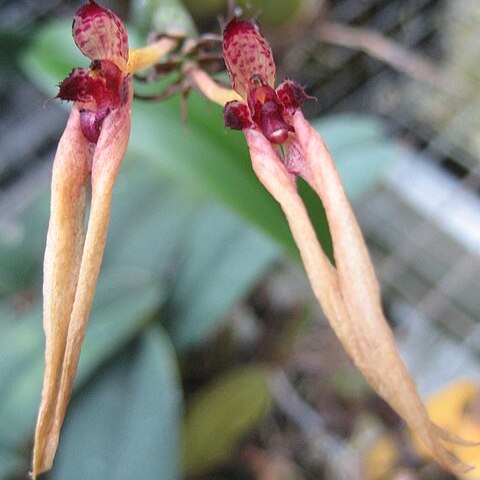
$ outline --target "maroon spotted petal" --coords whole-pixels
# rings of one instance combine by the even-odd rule
[[[248,106],[245,103],[237,101],[230,101],[225,105],[223,114],[225,126],[232,129],[239,130],[243,130],[244,128],[248,128],[253,127],[253,123],[250,114]]]
[[[128,39],[125,27],[119,17],[109,10],[100,6],[92,0],[78,9],[74,17],[72,28],[73,37],[76,44],[83,54],[93,60],[108,60],[116,64],[118,68],[124,70],[128,59]]]
[[[287,79],[282,82],[278,87],[276,91],[278,98],[284,107],[286,115],[292,115],[303,105],[305,101],[314,97],[307,95],[305,91],[301,85],[293,80]]]
[[[63,100],[73,101],[77,101],[85,103],[94,102],[96,108],[101,109],[106,107],[115,108],[119,106],[122,102],[122,73],[114,64],[108,61],[98,62],[95,68],[88,69],[77,68],[72,70],[71,74],[64,80],[60,83],[57,97]]]
[[[63,100],[73,101],[88,102],[92,101],[92,86],[91,84],[93,80],[89,75],[89,70],[81,68],[75,68],[66,79],[63,80],[59,85],[59,92],[57,97]]]
[[[246,99],[248,90],[248,83],[252,76],[259,75],[265,80],[267,84],[273,87],[275,82],[276,70],[271,49],[265,39],[262,35],[258,26],[252,21],[241,21],[234,18],[227,25],[223,33],[223,52],[225,61],[232,85],[233,89]]]

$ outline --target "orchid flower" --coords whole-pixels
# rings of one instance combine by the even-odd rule
[[[165,38],[143,49],[129,50],[126,30],[122,22],[114,13],[90,0],[76,12],[73,22],[73,38],[81,52],[92,60],[89,69],[77,68],[59,85],[58,98],[74,102],[65,130],[60,140],[53,165],[51,195],[51,210],[44,261],[43,306],[43,321],[46,338],[46,362],[42,394],[35,435],[32,478],[51,468],[58,443],[60,431],[70,396],[103,255],[110,213],[112,190],[129,140],[132,97],[131,74],[156,62],[176,46],[175,40]],[[86,233],[84,229],[85,215],[91,182],[90,211]]]
[[[470,444],[433,425],[395,345],[394,338],[382,311],[379,285],[360,229],[343,187],[334,163],[321,137],[308,123],[299,109],[308,97],[300,84],[287,79],[275,90],[276,69],[271,49],[254,22],[232,19],[223,31],[223,52],[232,87],[242,99],[227,102],[224,109],[225,126],[243,131],[249,148],[253,169],[263,185],[278,202],[283,210],[300,253],[313,291],[337,336],[356,365],[375,390],[405,421],[422,440],[443,467],[455,473],[463,473],[471,468],[450,453],[444,444]],[[297,191],[296,180],[298,176],[306,180],[320,198],[325,209],[334,248],[334,265],[330,261],[319,243],[305,207]]]

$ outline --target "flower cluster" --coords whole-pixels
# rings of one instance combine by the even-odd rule
[[[172,39],[164,39],[143,49],[129,50],[126,30],[121,20],[112,12],[90,0],[76,12],[73,22],[73,38],[81,52],[92,60],[89,69],[77,68],[59,85],[58,98],[74,102],[71,114],[59,143],[53,164],[51,194],[51,208],[44,262],[43,305],[43,322],[46,339],[44,382],[35,435],[32,478],[51,468],[57,447],[61,428],[68,404],[78,364],[80,352],[99,274],[106,239],[113,186],[127,147],[130,131],[132,97],[131,74],[138,69],[155,63],[176,45]],[[87,230],[84,225],[89,195],[91,199]]]
[[[292,124],[292,116],[303,104],[309,97],[304,90],[297,82],[288,79],[282,82],[276,90],[274,88],[276,69],[271,50],[268,44],[261,35],[258,26],[250,21],[240,21],[234,18],[227,26],[224,31],[223,51],[225,60],[233,88],[245,101],[230,101],[224,107],[224,117],[225,125],[230,128],[240,130],[247,128],[258,128],[270,142],[277,144],[283,143],[287,140],[289,133],[294,131]]]
[[[223,34],[223,49],[225,61],[233,89],[245,100],[226,103],[224,110],[225,126],[243,131],[249,148],[253,169],[262,184],[278,202],[283,210],[300,253],[313,291],[338,338],[356,365],[379,395],[400,415],[425,444],[439,463],[447,469],[456,473],[466,472],[471,468],[450,453],[445,444],[468,444],[444,431],[433,423],[397,350],[393,336],[382,311],[380,290],[365,242],[330,153],[316,130],[309,125],[300,108],[308,97],[302,87],[292,80],[286,80],[274,91],[274,85],[276,72],[271,49],[254,22],[234,19],[227,24]],[[326,213],[334,250],[335,264],[331,263],[320,245],[304,204],[297,190],[296,179],[302,177],[320,197]],[[284,144],[280,150],[277,144]]]
[[[309,124],[299,109],[309,97],[297,82],[287,79],[275,89],[276,69],[271,49],[255,23],[234,18],[223,31],[223,54],[234,92],[218,84],[193,61],[183,66],[187,87],[193,86],[208,98],[224,105],[224,120],[227,127],[243,131],[249,148],[253,169],[261,182],[282,207],[299,250],[312,288],[332,327],[348,353],[375,390],[399,413],[424,442],[441,465],[455,473],[466,472],[470,467],[454,457],[444,444],[466,444],[432,423],[396,348],[392,334],[382,312],[379,286],[363,237],[333,161],[319,134]],[[76,12],[73,23],[73,38],[81,52],[91,60],[90,68],[76,68],[59,86],[58,98],[75,102],[57,150],[52,175],[51,211],[44,263],[44,294],[43,319],[46,341],[44,383],[35,436],[32,478],[51,468],[72,388],[102,260],[109,219],[112,191],[128,143],[133,92],[131,78],[136,71],[154,64],[178,46],[175,39],[166,37],[143,49],[129,50],[126,30],[121,20],[112,12],[90,0]],[[335,263],[330,262],[319,242],[295,183],[299,175],[306,180],[322,201],[329,225],[334,251]],[[90,188],[91,200],[87,229],[84,224]]]
[[[126,70],[129,54],[127,33],[121,21],[112,11],[102,8],[92,0],[79,9],[74,17],[72,29],[74,41],[83,54],[92,60],[90,68],[75,68],[69,76],[60,83],[57,98],[81,103],[80,114],[80,127],[87,140],[93,143],[97,143],[104,120],[111,111],[128,105],[131,100],[131,77]],[[129,114],[126,108],[125,114]]]

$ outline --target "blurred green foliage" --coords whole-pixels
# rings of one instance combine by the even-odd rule
[[[207,386],[192,399],[184,425],[183,466],[186,474],[197,474],[216,465],[223,460],[227,459],[236,446],[238,439],[245,435],[267,412],[271,399],[271,395],[268,385],[268,369],[261,365],[252,365],[233,369],[227,374],[216,379],[213,384]]]
[[[131,3],[132,22],[139,28],[147,33],[154,31],[157,33],[164,33],[172,35],[185,34],[191,36],[195,36],[197,32],[194,21],[188,11],[180,0],[132,0]]]
[[[73,398],[62,434],[56,464],[49,478],[179,479],[186,473],[204,471],[229,457],[240,440],[260,421],[269,405],[268,368],[255,363],[229,371],[197,391],[186,407],[185,421],[179,361],[185,353],[207,342],[224,322],[229,309],[247,295],[283,252],[299,258],[280,208],[268,195],[252,173],[242,135],[223,129],[221,109],[194,94],[189,99],[187,128],[182,127],[178,98],[161,104],[134,102],[133,127],[128,153],[115,188],[107,248],[82,355]],[[43,365],[44,339],[41,324],[41,263],[48,220],[48,192],[44,192],[19,219],[23,234],[13,242],[0,239],[0,413],[0,478],[7,479],[25,475],[40,396]],[[382,170],[395,156],[395,148],[384,140],[378,120],[350,115],[326,118],[313,122],[325,138],[336,159],[350,197],[355,201],[374,184]],[[25,73],[49,95],[74,66],[88,64],[75,48],[70,33],[70,20],[55,21],[40,30],[22,61]],[[303,184],[300,188],[324,246],[330,251],[329,236],[320,202]],[[132,46],[138,46],[138,36],[130,29]]]
[[[62,431],[62,444],[50,477],[54,480],[62,480],[67,478],[71,480],[103,480],[107,478],[124,479],[144,478],[149,479],[179,479],[179,444],[178,425],[180,421],[179,408],[181,401],[178,373],[175,362],[173,349],[166,334],[157,326],[150,326],[138,339],[122,350],[102,369],[95,376],[89,384],[89,388],[78,395],[72,405],[71,413]]]
[[[314,0],[237,0],[235,4],[243,10],[246,15],[254,17],[264,24],[274,26],[281,26],[294,21],[296,17],[303,8]],[[226,15],[226,4],[225,0],[205,0],[201,2],[194,0],[184,0],[185,4],[193,15],[197,18],[203,18],[214,17],[220,12]]]

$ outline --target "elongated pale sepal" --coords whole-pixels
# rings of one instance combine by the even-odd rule
[[[445,447],[443,441],[456,443],[453,437],[445,433],[432,423],[409,374],[397,350],[392,333],[382,311],[379,285],[363,237],[333,161],[324,143],[319,135],[307,122],[299,110],[294,116],[294,128],[305,159],[305,178],[320,197],[325,209],[332,239],[339,286],[344,304],[344,321],[349,325],[347,342],[341,341],[357,366],[380,396],[386,400],[418,435],[432,452],[436,460],[447,469],[455,473],[464,473],[472,468],[454,457]]]
[[[258,178],[269,192],[279,203],[285,214],[295,241],[299,249],[304,266],[314,293],[321,305],[329,321],[340,340],[347,350],[350,343],[350,322],[347,316],[341,292],[339,287],[337,273],[321,247],[302,200],[297,191],[295,176],[289,173],[271,145],[261,133],[252,129],[245,129],[244,133],[248,144],[253,168]]]
[[[177,47],[179,41],[171,38],[165,37],[150,45],[142,48],[134,49],[130,49],[126,68],[126,72],[132,74],[142,69],[150,67],[161,60],[165,56]]]
[[[184,67],[184,73],[190,84],[200,93],[208,99],[222,106],[222,107],[230,101],[241,100],[241,97],[232,89],[221,86],[204,71],[193,63]]]
[[[51,194],[51,210],[44,261],[43,312],[43,321],[46,338],[45,369],[42,394],[35,436],[35,444],[33,466],[33,477],[51,468],[56,448],[56,444],[50,440],[57,435],[55,412],[60,385],[69,324],[76,290],[84,239],[84,222],[88,188],[88,182],[93,151],[92,146],[85,138],[80,128],[80,114],[78,108],[74,106],[62,137],[59,143],[53,166]]]
[[[130,89],[130,100],[122,107],[110,113],[105,120],[91,162],[92,198],[86,235],[83,243],[83,215],[81,218],[82,230],[74,236],[71,230],[64,229],[58,232],[65,243],[78,244],[75,250],[75,263],[65,261],[65,253],[57,248],[54,252],[47,249],[47,255],[51,256],[65,268],[73,266],[68,278],[72,278],[72,286],[68,290],[68,308],[61,312],[57,309],[48,317],[62,323],[61,332],[46,328],[47,337],[53,338],[55,343],[55,362],[53,367],[47,367],[47,371],[54,369],[55,381],[50,388],[54,391],[49,396],[48,409],[40,410],[34,453],[33,479],[42,472],[50,469],[58,444],[60,431],[69,401],[78,364],[82,344],[92,304],[103,255],[110,214],[111,198],[114,184],[127,146],[130,130],[130,119],[131,93]],[[58,303],[66,296],[65,285],[55,284],[55,288],[46,287],[46,299],[51,298],[54,303]],[[71,205],[76,199],[60,179],[66,198],[65,203]],[[47,320],[47,325],[51,324],[52,320]],[[45,415],[48,423],[44,420]]]

